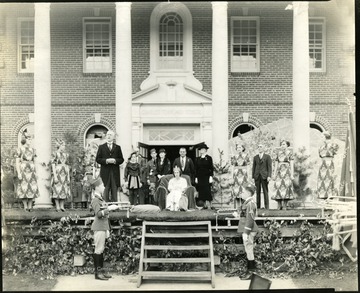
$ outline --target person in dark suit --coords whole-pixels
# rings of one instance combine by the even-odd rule
[[[120,186],[120,171],[119,167],[124,161],[121,148],[120,146],[114,143],[115,134],[113,131],[109,130],[106,135],[107,142],[99,146],[96,157],[96,162],[101,165],[100,172],[100,176],[105,186],[104,197],[105,202],[113,201],[117,202],[117,190]],[[110,199],[109,192],[111,189],[111,197]]]
[[[157,173],[158,183],[160,180],[164,175],[171,174],[171,164],[169,159],[167,158],[166,157],[166,152],[163,148],[159,150],[159,158],[157,161],[157,170],[156,168]]]
[[[257,200],[257,208],[261,208],[261,199],[260,195],[261,191],[261,186],[264,194],[264,199],[265,209],[269,209],[268,185],[272,175],[272,161],[269,155],[264,153],[264,147],[262,144],[258,144],[258,149],[259,153],[255,156],[254,155],[252,170],[252,177],[255,181]]]
[[[181,147],[179,150],[180,157],[176,158],[173,163],[173,169],[176,165],[177,166],[181,169],[181,173],[189,176],[191,180],[191,183],[194,187],[195,173],[195,167],[193,162],[192,159],[186,156],[187,152],[185,147]]]
[[[109,212],[118,208],[116,205],[106,206],[102,195],[105,189],[104,185],[100,177],[98,177],[89,181],[91,187],[94,191],[93,196],[91,203],[91,207],[94,213],[94,220],[91,226],[91,230],[94,231],[94,244],[95,248],[93,256],[94,260],[95,274],[95,279],[102,280],[107,280],[112,277],[105,271],[103,267],[104,259],[103,252],[105,248],[105,241],[110,235]]]

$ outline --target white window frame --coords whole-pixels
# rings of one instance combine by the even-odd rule
[[[179,73],[181,72],[192,73],[193,67],[192,63],[193,59],[192,44],[193,46],[192,37],[192,18],[191,14],[189,10],[183,3],[177,2],[164,2],[158,4],[154,9],[151,15],[150,22],[150,72],[163,74],[164,73]],[[163,15],[170,12],[171,13],[173,12],[177,14],[182,18],[183,26],[183,47],[182,64],[182,68],[163,68],[160,64],[160,56],[159,52],[160,50],[159,46],[160,42],[159,34],[160,20]]]
[[[163,17],[168,14],[175,14],[178,16],[175,18],[180,20],[175,26],[176,29],[181,27],[181,31],[167,32],[159,29],[159,52],[158,61],[159,69],[166,69],[175,70],[184,68],[184,24],[181,15],[174,11],[172,12],[168,12],[162,15],[160,19],[159,26],[161,28],[167,28],[167,26],[161,23]],[[176,46],[171,50],[169,50],[169,46],[171,46],[174,45]],[[172,35],[175,40],[168,40]],[[170,55],[171,51],[174,55]]]
[[[326,70],[326,21],[324,17],[310,17],[309,20],[309,71],[312,72],[325,72]],[[315,24],[321,24],[322,26],[322,43],[321,47],[319,47],[311,46],[310,41],[310,25],[317,23]],[[321,60],[322,66],[319,68],[315,68],[314,62],[317,62],[311,58],[310,54],[311,50],[316,49],[321,49],[321,55],[322,53]]]
[[[83,17],[83,73],[112,73],[112,50],[113,52],[112,43],[112,21],[111,17]],[[108,60],[101,61],[100,58],[98,61],[94,59],[92,62],[86,60],[87,49],[91,49],[91,47],[87,48],[86,45],[87,36],[86,35],[86,24],[105,24],[109,26],[109,47],[99,47],[98,50],[107,49],[109,50],[109,55],[107,58]],[[95,64],[97,63],[103,66],[96,68],[90,68],[90,64]],[[103,55],[98,57],[103,58]]]
[[[18,47],[17,45],[18,51],[18,72],[21,73],[34,73],[34,68],[35,50],[34,37],[35,39],[35,27],[33,27],[34,35],[32,36],[33,40],[33,42],[26,43],[22,43],[22,37],[21,24],[24,22],[33,22],[35,25],[34,18],[30,17],[26,18],[18,18],[17,29],[17,39]],[[27,68],[22,68],[22,62],[23,64],[22,55],[22,48],[27,46],[32,47],[33,54],[32,52],[31,56],[32,54],[34,57],[27,60],[28,66]]]
[[[260,72],[260,17],[254,16],[234,16],[232,17],[231,18],[231,51],[230,55],[231,67],[231,72]],[[241,61],[240,56],[239,56],[238,60],[235,60],[234,55],[234,47],[235,45],[239,45],[242,43],[235,43],[234,40],[234,21],[240,21],[249,20],[257,21],[256,22],[256,43],[252,43],[256,46],[256,56],[257,56],[255,60],[245,60]],[[241,63],[242,61],[245,65],[245,62],[251,62],[249,61],[254,61],[250,63],[255,63],[254,66],[250,67],[241,67]],[[245,58],[246,56],[242,57]]]

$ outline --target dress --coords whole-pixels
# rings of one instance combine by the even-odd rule
[[[35,198],[39,196],[39,194],[36,176],[35,166],[34,159],[36,155],[34,149],[28,146],[21,146],[17,151],[16,157],[20,159],[20,171],[22,178],[19,182],[17,186],[17,196],[22,199],[28,199]]]
[[[171,211],[178,211],[179,209],[179,202],[182,194],[187,187],[187,182],[185,178],[180,177],[178,178],[173,178],[169,180],[168,189],[170,191],[166,198],[166,208],[170,210]]]
[[[124,175],[128,182],[128,189],[138,189],[141,187],[140,184],[141,180],[140,179],[140,164],[136,162],[135,163],[129,162],[128,162],[126,166]]]
[[[248,182],[248,166],[250,163],[250,159],[248,154],[243,152],[237,155],[236,155],[231,158],[231,163],[234,168],[233,170],[234,188],[234,194],[235,198],[239,198],[243,191],[243,186],[245,186]]]
[[[211,186],[209,182],[209,177],[214,175],[213,174],[214,170],[212,157],[208,155],[206,155],[203,159],[201,156],[196,158],[195,169],[195,176],[198,180],[198,182],[196,186],[196,188],[199,194],[198,199],[198,200],[207,201],[212,201]]]
[[[291,166],[290,162],[294,160],[293,153],[289,150],[285,150],[281,149],[277,152],[275,161],[278,163],[278,166],[274,184],[275,194],[272,198],[274,200],[289,200],[294,199],[293,192],[293,183],[291,179]]]
[[[319,199],[325,199],[333,195],[334,185],[334,164],[333,159],[338,149],[338,145],[329,141],[325,141],[323,145],[319,149],[319,155],[322,160],[319,171],[318,175],[317,186],[317,194]]]
[[[52,157],[51,164],[55,164],[55,173],[52,178],[52,198],[59,199],[63,199],[70,198],[70,167],[67,163],[69,154],[64,152],[53,152]],[[58,180],[55,184],[55,177]]]

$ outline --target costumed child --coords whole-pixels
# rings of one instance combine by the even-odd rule
[[[104,271],[104,267],[103,269],[104,257],[103,253],[105,246],[105,239],[110,236],[110,232],[109,215],[110,211],[116,210],[119,207],[116,205],[111,205],[107,206],[103,198],[105,187],[100,177],[89,180],[89,182],[91,187],[94,191],[93,196],[91,203],[91,207],[94,212],[95,216],[91,228],[92,231],[94,231],[94,238],[95,250],[93,256],[94,260],[95,272],[95,279],[102,280],[107,280],[112,277]]]
[[[245,224],[243,228],[240,220],[237,232],[241,233],[242,230],[242,237],[245,250],[247,257],[247,268],[245,272],[239,276],[243,280],[250,280],[252,275],[256,268],[255,266],[254,251],[254,240],[258,230],[258,227],[255,221],[255,218],[257,214],[257,207],[255,202],[253,196],[255,192],[255,186],[248,184],[244,188],[241,198],[243,201],[242,208],[245,212]],[[240,209],[238,212],[234,212],[233,215],[235,217],[240,217]]]

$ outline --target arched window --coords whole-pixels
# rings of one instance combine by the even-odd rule
[[[18,134],[18,147],[22,146],[21,145],[21,140],[23,137],[24,132],[32,138],[30,146],[33,147],[34,131],[34,123],[29,123],[25,125],[24,125],[20,130]]]
[[[105,135],[108,130],[108,128],[102,125],[92,125],[85,133],[85,141],[84,139],[85,144],[84,147],[86,147],[91,143],[95,143],[99,145],[99,144],[103,143],[103,141],[105,137]]]
[[[243,134],[250,131],[254,130],[256,127],[256,126],[250,123],[241,123],[235,130],[233,133],[232,137],[236,137],[238,134],[239,131],[241,135],[242,134]]]
[[[183,69],[183,21],[180,15],[176,13],[172,12],[168,12],[163,15],[160,20],[159,29],[159,69]]]
[[[324,132],[325,130],[323,126],[318,123],[312,122],[310,124],[310,128],[312,128],[317,130],[321,132]]]

